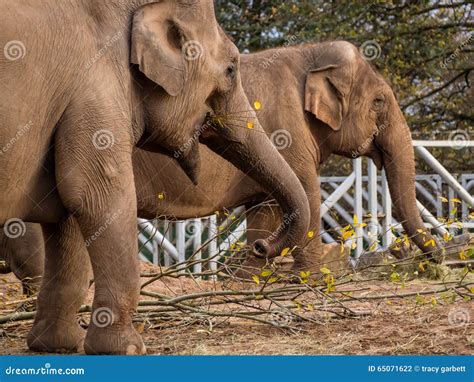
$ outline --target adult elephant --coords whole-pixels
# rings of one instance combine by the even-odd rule
[[[30,349],[49,352],[78,350],[83,342],[86,353],[143,354],[145,350],[142,340],[131,324],[139,295],[139,273],[136,234],[136,194],[133,180],[132,149],[137,142],[168,154],[178,152],[177,159],[192,181],[196,181],[199,165],[198,140],[205,117],[211,112],[217,115],[239,115],[208,129],[205,134],[212,146],[274,194],[285,211],[299,214],[273,241],[255,244],[257,252],[269,255],[302,240],[308,227],[309,211],[305,193],[292,171],[267,139],[244,94],[240,80],[238,51],[216,23],[213,2],[209,0],[167,0],[156,2],[145,0],[112,0],[105,2],[82,0],[64,2],[24,0],[18,3],[2,2],[0,9],[2,29],[0,40],[4,54],[0,59],[0,80],[2,84],[0,111],[2,118],[0,168],[0,224],[11,238],[24,229],[24,221],[43,223],[46,247],[45,271],[35,321],[27,340]],[[84,296],[88,278],[86,255],[91,259],[95,283],[92,319],[85,338],[75,319],[75,314]],[[84,239],[89,240],[87,249],[83,244]],[[287,192],[290,186],[296,192]],[[162,171],[164,164],[156,166]]]

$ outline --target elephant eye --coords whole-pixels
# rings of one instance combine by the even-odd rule
[[[226,76],[232,80],[235,78],[236,72],[236,67],[234,63],[233,63],[229,65],[226,70]]]
[[[375,98],[372,103],[372,108],[375,110],[379,110],[384,106],[385,98],[381,95]]]

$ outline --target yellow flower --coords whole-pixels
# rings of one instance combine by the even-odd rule
[[[262,102],[256,101],[255,100],[254,105],[255,110],[260,110],[262,106],[261,103]]]
[[[165,193],[163,192],[161,192],[157,194],[158,199],[160,200],[164,200],[165,198]]]
[[[250,121],[248,122],[247,123],[247,128],[249,129],[253,129],[254,127],[254,123]]]
[[[332,274],[331,273],[330,269],[326,267],[322,267],[321,269],[320,267],[320,272],[326,275],[328,274]]]
[[[427,247],[425,246],[430,246],[435,247],[436,245],[434,239],[432,239],[430,240],[426,242],[425,242],[424,246]]]
[[[449,232],[445,232],[443,235],[443,238],[445,242],[450,242],[448,241],[452,240],[452,236]]]

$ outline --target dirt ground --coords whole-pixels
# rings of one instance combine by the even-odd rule
[[[418,279],[401,285],[393,282],[377,280],[356,282],[345,288],[356,298],[347,304],[353,312],[359,312],[353,317],[340,317],[321,311],[311,313],[312,322],[301,321],[290,319],[292,328],[284,328],[239,318],[217,317],[212,319],[208,317],[162,321],[153,320],[143,315],[138,315],[136,321],[137,330],[142,334],[149,354],[183,354],[194,355],[227,354],[459,354],[474,354],[474,302],[462,293],[457,295],[455,291],[428,293],[443,288],[443,282]],[[0,354],[31,354],[26,345],[26,335],[32,324],[32,319],[8,322],[0,326]],[[219,290],[222,286],[210,281],[195,281],[188,278],[175,278],[154,282],[146,291],[173,296],[212,290]],[[0,278],[0,316],[11,313],[18,308],[17,301],[22,299],[20,283],[11,275]],[[84,313],[78,316],[85,327],[89,319],[90,313]],[[157,271],[150,266],[143,265],[143,272]],[[470,283],[466,293],[472,295],[474,283]],[[472,273],[462,281],[473,281]],[[383,298],[373,298],[381,295],[389,297]],[[151,300],[144,295],[142,300]],[[409,296],[400,299],[401,294]]]

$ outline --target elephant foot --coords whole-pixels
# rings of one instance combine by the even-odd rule
[[[30,349],[37,352],[58,353],[72,353],[83,352],[84,346],[85,330],[81,328],[76,321],[72,322],[60,321],[56,320],[54,321],[45,319],[37,321],[27,336],[27,344]]]
[[[103,327],[98,327],[94,325],[89,326],[85,340],[84,347],[86,354],[102,354],[125,355],[142,355],[146,354],[146,348],[141,337],[130,323],[130,326],[122,327],[115,326]]]

